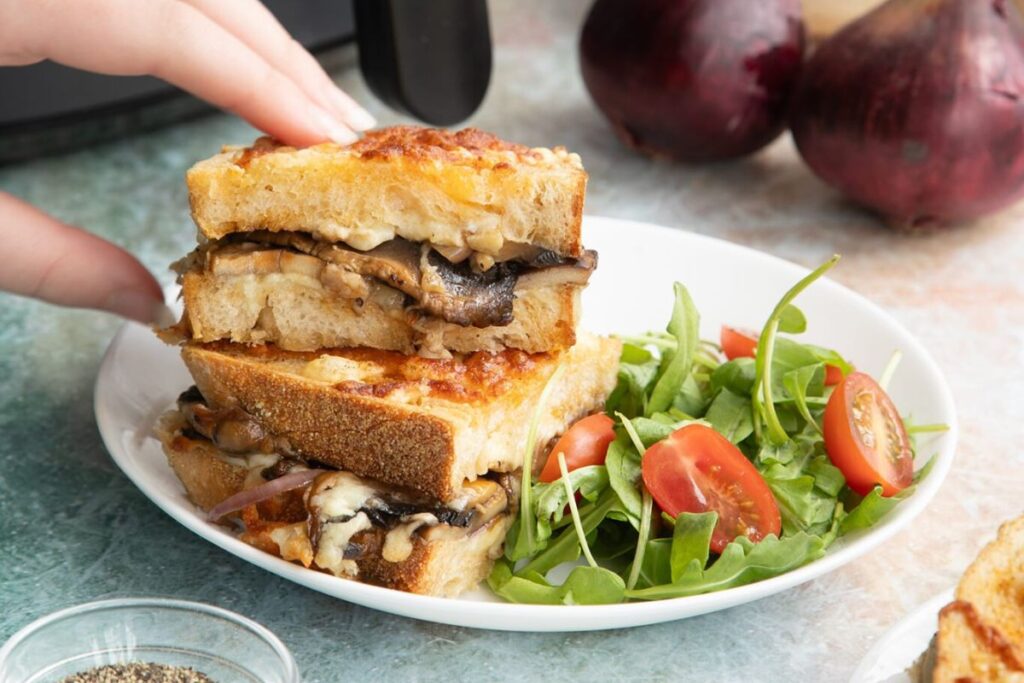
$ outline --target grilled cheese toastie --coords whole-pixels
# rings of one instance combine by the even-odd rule
[[[516,509],[518,481],[511,473],[467,482],[447,504],[437,503],[419,493],[357,476],[349,472],[319,469],[310,485],[261,495],[259,491],[291,473],[321,466],[297,458],[265,453],[227,453],[191,428],[183,412],[175,411],[163,417],[158,433],[171,466],[195,504],[209,513],[225,502],[249,494],[249,501],[241,500],[216,520],[242,526],[241,540],[270,554],[331,574],[404,591],[451,597],[475,586],[485,577],[498,554]],[[185,403],[195,398],[186,394]]]
[[[537,419],[535,451],[542,451],[580,418],[600,410],[616,382],[620,342],[576,331],[580,294],[596,264],[596,254],[584,250],[579,233],[586,176],[577,157],[562,150],[529,149],[469,128],[459,133],[411,127],[376,130],[348,148],[329,144],[296,151],[265,139],[246,149],[232,148],[190,169],[187,179],[200,246],[177,264],[185,307],[180,323],[160,336],[181,345],[182,357],[194,381],[156,430],[170,464],[192,502],[218,523],[236,525],[243,541],[280,557],[334,575],[416,593],[451,596],[476,585],[490,570],[518,508],[518,488],[529,426]]]
[[[177,264],[186,309],[177,334],[201,342],[272,343],[288,351],[361,346],[435,356],[512,348],[534,353],[566,348],[574,343],[580,294],[596,264],[596,254],[583,248],[580,233],[586,176],[578,157],[562,149],[526,148],[474,129],[452,132],[407,126],[376,130],[348,147],[326,144],[297,151],[263,138],[249,148],[232,148],[191,168],[187,177],[193,216],[202,236],[198,249]]]
[[[940,611],[938,632],[929,648],[911,672],[921,683],[1024,683],[1024,517],[1002,524],[996,540],[985,546],[964,574],[955,592],[955,600]]]
[[[491,471],[508,472],[521,467],[525,426],[529,424],[541,392],[559,365],[565,369],[553,388],[538,426],[538,444],[558,436],[576,420],[601,408],[615,383],[620,342],[584,333],[576,345],[565,351],[532,355],[510,350],[497,354],[480,352],[463,358],[429,359],[370,349],[342,349],[309,353],[229,345],[185,345],[182,355],[202,398],[186,407],[194,429],[229,452],[284,452],[395,485],[411,488],[446,502],[463,483]]]

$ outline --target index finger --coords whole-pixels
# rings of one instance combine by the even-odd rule
[[[232,111],[262,130],[290,145],[305,146],[330,139],[343,144],[354,141],[357,136],[235,36],[193,7],[177,0],[81,0],[65,3],[25,3],[26,10],[17,29],[28,33],[20,37],[35,53],[61,63],[103,73],[122,75],[150,74],[166,80],[222,108]]]

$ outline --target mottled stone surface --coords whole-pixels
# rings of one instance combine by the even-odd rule
[[[965,229],[924,237],[899,236],[828,190],[800,163],[788,138],[745,162],[695,168],[653,163],[621,148],[586,96],[576,66],[575,39],[587,2],[493,2],[496,61],[493,85],[484,106],[471,123],[532,145],[563,144],[580,153],[591,175],[587,212],[661,223],[742,243],[807,265],[836,251],[846,257],[833,276],[884,306],[931,349],[954,389],[963,427],[958,459],[938,498],[914,524],[869,556],[838,572],[772,598],[708,616],[646,628],[586,634],[504,634],[421,623],[356,607],[282,581],[242,562],[186,531],[144,498],[111,463],[94,426],[91,397],[97,366],[118,321],[99,313],[67,311],[0,294],[0,641],[30,620],[59,608],[105,596],[157,594],[209,601],[248,614],[276,631],[294,651],[308,681],[495,679],[843,681],[874,640],[908,610],[951,584],[999,522],[1024,509],[1024,285],[1019,264],[1024,256],[1024,205]],[[255,135],[245,124],[220,116],[73,155],[0,169],[0,187],[130,248],[168,284],[167,263],[187,250],[194,239],[181,174],[194,161],[212,154],[222,142],[245,143]],[[400,120],[371,99],[356,73],[342,73],[338,80],[388,124]]]

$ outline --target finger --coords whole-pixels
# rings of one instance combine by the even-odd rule
[[[142,264],[126,251],[94,235],[63,223],[15,197],[0,192],[0,264],[0,289],[60,305],[105,310],[140,322],[166,324],[168,315],[160,286]]]
[[[267,8],[257,0],[183,0],[200,11],[239,39],[281,73],[290,78],[311,98],[327,109],[334,112],[342,121],[355,130],[366,130],[373,127],[376,123],[373,117],[335,84],[313,56],[294,39]]]
[[[179,0],[77,0],[73,2],[24,3],[32,21],[21,22],[21,29],[30,32],[34,52],[67,65],[103,73],[126,75],[150,74],[164,79],[220,107],[233,112],[289,145],[304,146],[330,139],[346,145],[358,136],[306,95],[296,84],[275,69],[245,44],[201,12]]]

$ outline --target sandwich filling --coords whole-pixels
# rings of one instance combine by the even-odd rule
[[[202,245],[174,266],[180,275],[195,270],[223,277],[280,274],[309,277],[358,310],[371,301],[385,309],[436,318],[465,327],[508,326],[513,320],[513,303],[517,291],[562,285],[585,285],[597,264],[597,252],[585,251],[576,260],[529,244],[504,243],[486,251],[467,246],[455,247],[413,242],[397,237],[363,252],[343,243],[318,240],[310,233],[258,231],[234,234]]]
[[[435,536],[457,534],[466,538],[508,516],[517,500],[515,475],[496,474],[466,483],[447,503],[431,500],[421,494],[299,459],[286,446],[264,435],[257,424],[244,415],[210,409],[195,386],[181,395],[175,421],[178,426],[167,448],[185,452],[198,443],[216,446],[211,456],[240,471],[241,489],[210,510],[211,518],[221,522],[229,520],[243,525],[242,539],[250,544],[273,550],[282,558],[318,568],[338,576],[358,577],[362,561],[398,563],[408,560],[419,545],[428,544]],[[287,488],[281,485],[297,474],[303,485]]]

